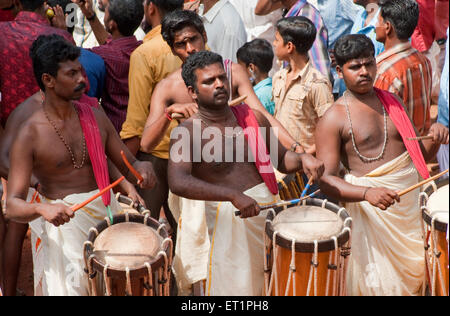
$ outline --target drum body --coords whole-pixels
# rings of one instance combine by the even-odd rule
[[[447,236],[448,231],[449,209],[449,179],[428,183],[420,194],[419,201],[422,212],[422,216],[424,221],[425,249],[426,264],[428,272],[429,287],[433,296],[447,296],[449,293],[449,255],[448,251],[449,247]]]
[[[116,198],[119,203],[121,206],[124,212],[127,212],[131,214],[139,214],[146,215],[147,211],[149,213],[150,211],[140,204],[135,205],[135,204],[132,199],[119,193],[117,195],[116,193]]]
[[[325,200],[315,199],[309,199],[301,206],[294,206],[286,209],[269,212],[266,222],[265,249],[265,295],[286,296],[340,296],[345,295],[345,277],[348,257],[350,253],[351,219],[345,209]]]
[[[117,296],[165,296],[169,296],[170,274],[172,259],[172,241],[169,237],[164,225],[153,219],[149,215],[131,214],[125,214],[113,216],[113,224],[110,223],[108,218],[95,227],[91,228],[88,238],[84,245],[84,256],[90,287],[90,294],[94,296],[100,295]]]

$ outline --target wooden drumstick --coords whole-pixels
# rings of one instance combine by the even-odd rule
[[[130,164],[123,151],[121,151],[121,155],[124,162],[129,169],[132,173],[138,180],[139,182],[143,182],[144,179],[143,178],[135,168]]]
[[[311,177],[308,181],[308,182],[305,187],[302,193],[301,194],[301,198],[303,198],[306,194],[313,182],[313,178]]]
[[[320,192],[320,188],[319,190],[317,190],[311,194],[300,198],[287,201],[284,201],[277,203],[269,205],[261,206],[260,209],[261,211],[264,210],[272,208],[280,207],[298,204],[300,202],[309,198],[311,198],[315,196],[316,194]],[[240,216],[241,214],[241,212],[240,211],[236,211],[235,214],[236,216]]]
[[[71,206],[72,211],[76,211],[88,204],[108,191],[117,185],[126,178],[123,176],[117,180],[113,183],[106,187],[102,190],[82,203]]]
[[[243,102],[247,97],[247,95],[244,95],[232,100],[228,103],[230,107],[231,106],[235,106]],[[184,118],[184,115],[180,113],[173,113],[171,116],[172,119],[180,119]]]
[[[420,182],[406,189],[396,193],[399,194],[397,195],[401,196],[410,192],[418,188],[427,183],[439,178],[445,174],[450,170],[448,169],[434,176]]]
[[[411,140],[424,140],[433,139],[433,135],[428,135],[426,136],[412,137],[406,139]]]

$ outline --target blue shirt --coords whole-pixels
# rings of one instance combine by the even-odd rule
[[[275,104],[272,97],[272,78],[268,77],[260,82],[254,86],[254,89],[255,93],[262,104],[271,115],[275,114],[274,113],[275,108]]]
[[[449,127],[449,39],[447,39],[446,45],[446,57],[440,83],[440,91],[438,105],[438,117],[437,122]],[[449,34],[449,29],[447,29],[447,38]]]
[[[89,81],[90,88],[87,95],[91,97],[95,97],[99,99],[102,95],[103,89],[106,73],[106,68],[103,59],[98,55],[94,53],[83,48],[81,48],[81,54],[79,60],[85,70],[87,76]]]
[[[328,40],[329,48],[334,48],[335,42],[342,36],[350,33],[355,21],[356,17],[362,13],[363,8],[353,3],[352,0],[317,0],[317,7],[328,30]]]
[[[375,56],[377,56],[384,51],[384,44],[376,40],[376,35],[375,28],[376,22],[377,24],[378,17],[381,11],[380,7],[372,20],[365,27],[364,25],[367,18],[368,14],[366,10],[361,10],[356,17],[354,24],[351,31],[351,34],[363,34],[371,39],[375,47]]]

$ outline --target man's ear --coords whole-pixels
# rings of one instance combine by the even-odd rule
[[[117,30],[118,29],[117,24],[116,22],[110,19],[109,20],[107,23],[108,23],[108,29],[112,30],[113,31]]]
[[[395,34],[395,30],[391,22],[389,21],[385,21],[385,27],[384,25],[385,31],[387,36],[393,36]]]
[[[43,83],[46,88],[54,88],[55,84],[55,78],[49,74],[48,73],[44,73],[43,75],[42,73],[41,79]]]
[[[188,88],[188,92],[191,97],[194,101],[195,102],[197,103],[198,97],[194,87],[190,86],[186,87]]]
[[[292,54],[295,50],[296,49],[295,45],[291,42],[289,41],[286,45],[287,49],[289,54]]]
[[[343,79],[343,74],[341,66],[337,65],[336,66],[336,71],[340,79]]]

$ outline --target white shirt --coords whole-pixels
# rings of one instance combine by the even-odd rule
[[[236,53],[239,48],[247,42],[247,36],[244,24],[239,14],[231,3],[227,0],[219,0],[209,11],[204,14],[204,7],[201,3],[199,9],[199,14],[202,18],[206,31],[208,39],[208,45],[212,51],[221,55],[225,59],[230,59],[234,62],[237,62]]]

